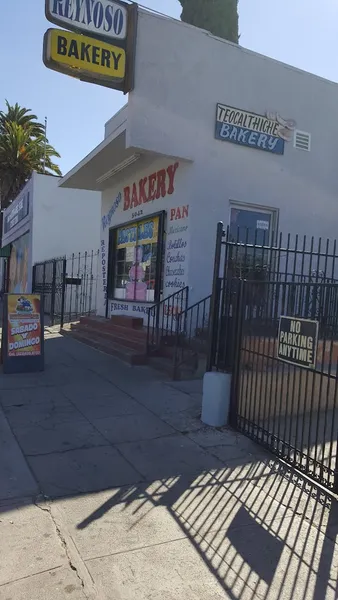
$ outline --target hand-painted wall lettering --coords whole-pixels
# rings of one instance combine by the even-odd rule
[[[167,231],[167,236],[165,262],[165,273],[164,286],[167,293],[172,293],[187,286],[187,276],[189,248],[189,205],[174,207],[170,211],[170,221],[180,220],[180,224],[170,224]]]
[[[170,220],[179,220],[187,218],[189,215],[189,205],[187,205],[182,207],[172,208],[170,212]]]
[[[145,203],[153,201],[165,197],[174,193],[175,178],[179,163],[177,162],[168,167],[167,169],[162,169],[150,175],[139,180],[139,183],[135,182],[130,186],[126,186],[124,189],[124,211],[135,208]]]
[[[109,226],[111,225],[112,218],[113,216],[120,204],[122,199],[122,196],[121,191],[117,196],[112,206],[107,214],[102,217],[102,229],[104,230]]]
[[[105,301],[107,298],[107,268],[108,260],[107,262],[106,244],[104,239],[102,239],[101,242],[101,257],[102,277],[103,289],[104,297]]]

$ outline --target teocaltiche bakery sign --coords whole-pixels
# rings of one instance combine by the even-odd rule
[[[85,81],[120,90],[127,94],[133,87],[134,55],[137,20],[137,7],[135,3],[129,4],[119,0],[45,0],[45,11],[47,19],[51,22],[67,29],[74,33],[58,30],[48,30],[45,35],[44,42],[44,63],[49,68],[75,77]]]

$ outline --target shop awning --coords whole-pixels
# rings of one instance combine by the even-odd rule
[[[98,180],[115,165],[121,163],[121,157],[126,158],[125,135],[125,131],[116,137],[112,135],[107,138],[100,144],[68,173],[61,179],[59,186],[68,188],[92,190],[95,191],[100,191],[105,188]],[[134,153],[131,150],[130,156]]]
[[[0,258],[9,258],[11,253],[11,244],[7,244],[5,247],[1,248],[0,249]]]
[[[108,123],[109,130],[108,135],[106,130],[106,138],[91,152],[60,180],[59,186],[67,188],[92,190],[93,191],[103,191],[107,185],[106,181],[110,178],[109,174],[115,167],[120,165],[124,166],[125,162],[129,160],[132,162],[135,154],[134,150],[126,148],[126,131],[127,125],[128,105],[125,105]]]
[[[128,175],[128,171],[134,170],[135,168],[144,170],[157,158],[164,156],[159,153],[142,148],[130,147],[127,146],[127,122],[128,106],[126,106],[114,116],[109,123],[109,130],[112,132],[89,154],[60,180],[59,187],[77,189],[82,189],[96,191],[102,191],[110,187],[120,179]],[[169,157],[176,159],[191,161],[182,157]]]

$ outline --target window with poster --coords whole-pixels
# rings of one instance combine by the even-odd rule
[[[110,234],[109,265],[109,299],[149,303],[153,304],[158,301],[161,290],[163,263],[164,213],[160,213],[142,220],[127,223],[111,230]]]
[[[234,204],[230,206],[230,236],[233,241],[247,244],[264,245],[270,244],[272,235],[275,225],[275,210],[260,207]]]
[[[233,276],[237,277],[254,278],[265,278],[266,274],[271,269],[272,254],[269,248],[273,241],[277,228],[278,212],[274,209],[258,205],[248,204],[242,204],[230,202],[230,211],[229,236],[230,241],[235,242],[235,246],[230,248],[229,265]]]

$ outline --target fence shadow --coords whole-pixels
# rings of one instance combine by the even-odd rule
[[[254,461],[249,465],[236,460],[222,470],[187,477],[178,475],[155,482],[121,489],[95,511],[77,524],[77,530],[84,530],[105,516],[116,506],[123,506],[123,510],[137,514],[145,508],[164,506],[172,518],[182,530],[208,570],[231,600],[266,598],[317,600],[337,597],[338,588],[333,576],[333,552],[338,521],[337,503],[327,494],[289,469],[278,463]]]
[[[186,449],[182,435],[175,463],[159,465],[155,476],[136,484],[122,486],[104,485],[91,487],[90,473],[88,477],[88,489],[81,495],[65,490],[66,498],[60,498],[60,494],[50,494],[48,502],[67,507],[72,535],[82,535],[84,543],[94,546],[96,536],[109,535],[113,545],[112,556],[121,553],[115,540],[114,522],[109,520],[117,509],[127,524],[125,543],[132,545],[133,532],[150,512],[164,510],[179,531],[185,541],[184,553],[179,555],[169,549],[164,569],[177,570],[181,579],[181,588],[186,596],[225,598],[232,600],[276,599],[289,600],[335,600],[338,593],[336,571],[338,554],[334,554],[338,523],[337,503],[330,495],[295,472],[264,453],[256,456],[242,453],[239,458],[221,460],[213,448],[209,450],[208,468],[197,463],[189,472],[186,467]],[[46,349],[50,354],[45,376],[40,379],[46,388],[68,381],[66,375],[86,378],[86,372],[98,375],[105,369],[109,372],[115,363],[109,358],[74,342],[66,346],[62,338],[51,339],[46,341]],[[70,475],[66,461],[58,463],[58,473],[45,455],[48,482],[66,482]],[[201,584],[185,580],[184,568],[201,568]],[[104,483],[114,466],[109,460],[96,466]],[[78,518],[79,512],[72,509],[72,501],[91,497],[90,505],[85,500],[80,512],[85,516]],[[150,545],[156,550],[162,543],[156,544],[156,529],[150,531]],[[149,564],[153,578],[161,578],[161,569]],[[65,410],[65,405],[55,400],[54,412]],[[12,379],[7,384],[20,388],[20,381]],[[108,532],[94,525],[108,522]],[[209,591],[201,588],[206,575],[208,579]],[[28,384],[37,394],[33,375]],[[17,505],[25,505],[28,499],[17,499]],[[0,508],[0,512],[11,509],[9,504]],[[118,570],[114,569],[115,586],[118,579]],[[155,520],[156,528],[162,527],[161,520]],[[145,386],[147,381],[146,371],[142,371]],[[187,590],[189,585],[195,585],[195,591]],[[104,490],[106,495],[103,501],[100,492]],[[25,411],[24,403],[18,410]],[[243,448],[247,439],[242,438]],[[84,359],[81,369],[78,363]],[[67,355],[69,347],[74,349]],[[88,510],[89,505],[96,508]]]

